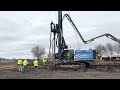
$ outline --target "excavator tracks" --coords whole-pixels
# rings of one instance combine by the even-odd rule
[[[90,67],[85,67],[87,66],[83,63],[70,62],[72,63],[68,62],[64,63],[58,63],[55,65],[51,64],[53,65],[49,65],[49,69],[52,70],[62,70],[66,71],[70,70],[77,71],[92,71],[90,70],[95,71],[110,72],[119,71],[120,69],[120,61],[103,61],[99,62],[91,62],[89,66]]]

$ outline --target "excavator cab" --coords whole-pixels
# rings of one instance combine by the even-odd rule
[[[74,49],[64,49],[62,53],[62,60],[66,60],[66,61],[70,60],[74,60]],[[58,53],[55,53],[55,59],[58,59]]]
[[[74,49],[64,49],[64,53],[66,60],[74,60]]]

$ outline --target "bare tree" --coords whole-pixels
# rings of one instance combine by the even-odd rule
[[[43,48],[37,45],[38,46],[33,47],[31,51],[31,52],[35,58],[36,57],[39,61],[41,59],[42,55],[46,54],[45,53],[45,48]]]
[[[100,44],[95,47],[96,52],[100,57],[106,53],[106,49],[105,46],[104,46]]]
[[[120,53],[120,44],[117,44],[117,51],[119,55]]]
[[[120,52],[120,44],[115,44],[114,47],[114,52],[116,52],[119,56]]]
[[[117,52],[117,45],[115,43],[113,46],[113,50],[116,54]]]
[[[114,49],[112,44],[111,43],[107,43],[106,46],[108,49],[111,55],[113,54]]]
[[[117,43],[117,52],[119,56],[120,53],[120,43]],[[119,38],[119,40],[120,40],[120,39]]]

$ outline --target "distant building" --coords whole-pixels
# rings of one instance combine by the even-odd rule
[[[102,60],[107,60],[105,61],[110,60],[120,60],[120,55],[110,55],[106,56],[102,56]]]

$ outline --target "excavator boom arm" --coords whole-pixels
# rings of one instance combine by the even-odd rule
[[[64,14],[62,21],[63,21],[65,17],[66,17],[71,24],[74,29],[78,34],[79,36],[85,44],[87,44],[93,41],[98,38],[105,36],[119,43],[120,43],[120,40],[115,37],[112,35],[108,33],[104,34],[98,36],[93,38],[86,41],[85,41],[79,31],[74,23],[71,18],[68,14]]]

